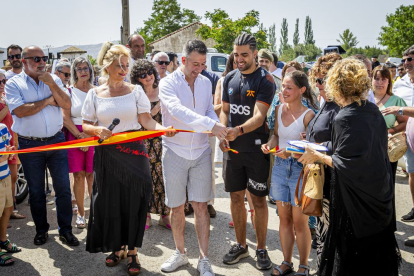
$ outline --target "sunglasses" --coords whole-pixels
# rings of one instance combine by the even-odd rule
[[[163,65],[164,64],[168,66],[170,63],[170,61],[156,61],[159,65]]]
[[[2,79],[4,80],[0,80],[0,84],[1,84],[5,85],[6,81],[6,79]]]
[[[26,57],[23,59],[33,59],[34,61],[34,62],[38,63],[42,60],[45,62],[49,61],[48,60],[48,56],[46,56],[40,57],[37,56],[33,57]]]
[[[325,83],[325,79],[323,78],[316,78],[315,82],[316,80],[316,84],[317,82],[319,85],[323,85]]]
[[[152,69],[149,70],[149,71],[145,73],[138,76],[139,78],[144,79],[148,76],[146,75],[153,75],[154,74],[154,70]]]
[[[399,68],[398,71],[404,71],[404,68]]]
[[[66,78],[71,76],[71,73],[67,73],[60,71],[58,71],[59,73],[64,74],[64,75]]]
[[[402,58],[401,63],[405,63],[406,61],[410,62],[414,59],[411,57],[407,57],[409,58],[403,59]]]
[[[19,59],[21,59],[21,54],[17,54],[13,55],[8,55],[8,59],[13,60],[14,58]]]

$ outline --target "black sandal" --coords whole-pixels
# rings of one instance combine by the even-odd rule
[[[131,262],[127,264],[127,273],[130,275],[136,275],[140,274],[141,266],[136,260],[137,254],[133,255],[127,255],[127,259],[129,257],[133,258]],[[131,271],[131,269],[138,269],[138,271]]]
[[[14,264],[14,259],[13,261],[12,257],[6,255],[6,253],[2,252],[0,252],[0,266],[10,266]],[[6,262],[10,260],[11,260],[10,262]]]
[[[111,267],[113,267],[119,264],[122,259],[126,258],[126,254],[127,252],[125,246],[121,247],[120,251],[125,251],[119,256],[118,257],[115,253],[117,252],[113,252],[107,257],[105,262],[106,266]],[[113,262],[108,262],[108,260],[110,260]]]

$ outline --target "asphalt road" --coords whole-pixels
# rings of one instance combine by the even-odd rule
[[[35,227],[30,215],[30,211],[27,200],[18,206],[21,213],[26,215],[28,219],[11,221],[12,228],[8,230],[10,240],[22,248],[22,252],[14,254],[15,264],[10,267],[0,267],[0,275],[40,275],[45,276],[54,275],[126,275],[126,259],[117,266],[112,268],[105,267],[104,261],[107,254],[91,254],[85,251],[86,229],[82,230],[73,227],[73,231],[81,243],[79,247],[68,247],[59,241],[58,236],[55,205],[48,205],[48,218],[51,228],[48,242],[44,245],[36,247],[33,243],[33,238],[35,234]],[[217,213],[217,217],[211,220],[210,249],[210,257],[215,275],[270,275],[270,271],[260,272],[255,267],[255,236],[250,219],[248,217],[247,232],[248,245],[251,257],[244,259],[239,263],[231,266],[222,264],[222,258],[235,240],[234,231],[228,227],[228,223],[231,219],[229,204],[229,196],[223,189],[223,181],[221,175],[221,165],[216,165],[216,199],[215,206]],[[160,265],[169,258],[175,248],[171,231],[157,225],[159,216],[153,215],[153,226],[145,233],[143,246],[139,251],[139,258],[142,265],[142,275],[199,275],[197,270],[198,252],[198,245],[195,232],[193,215],[186,217],[186,232],[185,237],[189,260],[189,264],[172,273],[165,274],[160,271]],[[414,238],[414,222],[410,223],[401,222],[399,218],[410,210],[412,204],[408,184],[408,178],[398,173],[396,186],[397,224],[398,229],[396,235],[403,259],[400,274],[405,276],[414,275],[414,248],[404,247],[404,240],[408,238]],[[267,244],[271,261],[279,264],[283,260],[278,232],[279,222],[274,205],[269,205],[269,226],[267,238]],[[311,274],[316,273],[316,252],[312,250],[310,257]],[[295,246],[293,263],[296,269],[299,264],[298,253]],[[366,264],[375,266],[387,264]],[[75,225],[75,215],[72,223]],[[85,205],[89,206],[89,199]]]

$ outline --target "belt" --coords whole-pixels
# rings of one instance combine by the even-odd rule
[[[62,131],[58,131],[56,134],[50,137],[34,137],[24,136],[17,134],[19,138],[26,139],[26,140],[41,141],[47,141],[51,140],[55,138],[62,133]]]

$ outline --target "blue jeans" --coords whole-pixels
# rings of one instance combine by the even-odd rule
[[[70,188],[67,150],[58,150],[52,151],[29,153],[19,155],[28,184],[29,188],[30,205],[32,216],[36,226],[36,233],[44,233],[48,231],[50,226],[47,221],[46,197],[45,190],[45,173],[46,165],[49,170],[51,175],[55,192],[55,198],[57,218],[59,229],[59,233],[62,234],[73,231],[71,224],[72,218],[71,195]],[[64,142],[65,140],[63,133],[48,141],[36,141],[20,138],[18,139],[19,145],[19,149],[24,149]]]

